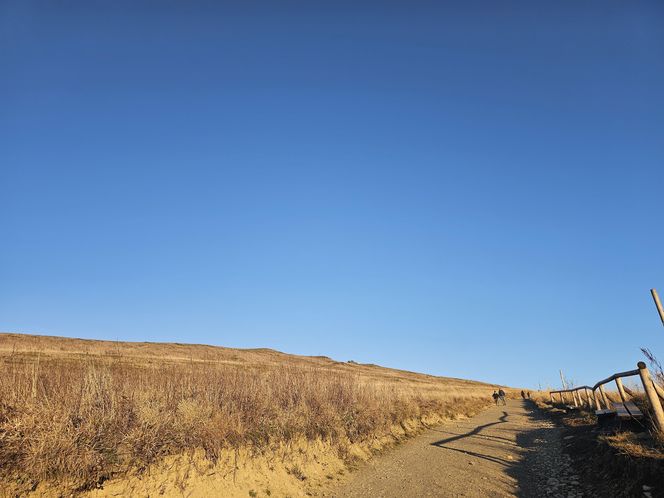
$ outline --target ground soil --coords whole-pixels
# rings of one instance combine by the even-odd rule
[[[437,496],[442,497],[496,497],[509,496],[532,497],[569,497],[595,496],[591,487],[583,483],[574,468],[571,458],[563,450],[565,429],[548,418],[529,401],[509,400],[506,406],[495,406],[468,420],[451,422],[429,430],[386,454],[362,465],[339,486],[328,492],[327,496],[355,498],[382,497],[389,498]]]

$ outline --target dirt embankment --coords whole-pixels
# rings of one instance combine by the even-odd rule
[[[438,416],[430,416],[425,419],[409,420],[394,426],[389,434],[373,440],[359,443],[348,443],[342,455],[337,444],[319,440],[311,441],[304,438],[274,445],[268,448],[244,448],[223,450],[213,459],[200,450],[178,455],[167,456],[143,468],[138,468],[101,483],[95,489],[75,491],[73,495],[90,498],[102,498],[118,496],[147,497],[158,495],[168,498],[221,496],[229,498],[260,497],[286,497],[327,496],[338,483],[346,481],[353,471],[375,458],[380,460],[388,449],[387,454],[404,441],[415,438],[430,426],[438,426],[451,420]],[[27,491],[25,486],[20,483],[13,485],[7,483],[0,493],[1,497],[28,496],[58,498],[71,493],[76,482],[38,482]]]

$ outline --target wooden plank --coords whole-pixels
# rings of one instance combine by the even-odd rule
[[[620,419],[635,417],[633,418],[643,418],[643,414],[633,402],[629,401],[625,403],[627,410],[625,406],[616,404],[616,409],[618,418],[622,418]]]
[[[613,415],[617,413],[615,410],[607,409],[601,409],[595,411],[595,415],[599,417],[602,416],[604,416]]]
[[[614,403],[615,409],[610,409],[596,410],[595,415],[599,417],[603,417],[616,416],[621,419],[638,418],[644,418],[642,413],[635,404],[631,402],[627,402],[626,404],[629,409],[629,413],[623,405],[615,404]]]

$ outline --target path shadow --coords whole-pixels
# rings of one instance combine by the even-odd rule
[[[497,437],[481,434],[483,430],[506,422],[509,415],[505,410],[498,421],[478,426],[468,432],[461,434],[456,434],[451,437],[447,438],[431,443],[431,445],[444,449],[454,451],[473,456],[505,466],[513,465],[511,461],[490,455],[486,455],[468,450],[463,450],[447,446],[450,443],[458,441],[466,438],[479,437],[487,439],[508,439],[497,436]]]
[[[492,440],[496,441],[501,443],[514,445],[516,444],[514,440],[509,438],[495,435],[480,434],[476,434],[473,436],[468,436],[468,433],[462,434],[454,432],[441,430],[437,429],[431,429],[432,432],[436,432],[442,434],[446,434],[451,436],[470,437],[478,437],[483,439]],[[441,442],[440,440],[436,445]],[[513,430],[508,432],[514,432]],[[445,439],[441,441],[446,441]]]
[[[466,433],[456,435],[452,437],[448,438],[432,443],[433,446],[444,447],[445,444],[460,440],[466,438],[475,436],[481,433],[486,428],[507,422],[507,418],[509,414],[503,410],[503,414],[498,421],[478,426],[476,426],[473,430]]]
[[[524,450],[522,458],[518,463],[506,469],[506,473],[516,479],[518,485],[517,498],[529,498],[540,497],[544,492],[543,483],[550,474],[550,463],[542,459],[541,451],[547,451],[541,446],[550,444],[558,436],[556,427],[538,427],[538,423],[548,418],[535,407],[533,402],[526,400],[522,402],[527,417],[534,427],[530,430],[518,432],[516,438],[517,445]]]
[[[457,452],[501,465],[506,473],[517,481],[518,490],[516,496],[522,498],[538,498],[542,495],[541,474],[547,470],[541,468],[541,462],[537,457],[537,446],[556,437],[554,428],[538,426],[537,422],[547,418],[535,408],[534,404],[528,401],[518,400],[524,410],[524,415],[532,425],[529,430],[528,425],[521,430],[515,429],[516,439],[510,439],[483,433],[487,428],[493,427],[496,431],[496,427],[507,422],[509,415],[505,410],[497,421],[478,426],[467,432],[459,434],[449,433],[451,436],[430,444],[439,448]],[[459,449],[450,446],[450,444],[468,438],[479,438],[503,444],[515,445],[523,450],[522,457],[517,460],[505,459],[489,454],[479,453],[476,445],[473,451]]]

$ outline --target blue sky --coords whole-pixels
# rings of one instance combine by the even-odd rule
[[[664,334],[647,289],[664,286],[664,8],[660,2],[94,2],[33,2],[22,0],[0,4],[0,227],[0,330],[105,339],[190,342],[239,347],[269,347],[292,353],[323,355],[432,373],[534,387],[557,384],[559,367],[578,383],[592,383],[641,359],[639,347],[647,346],[664,359]]]

